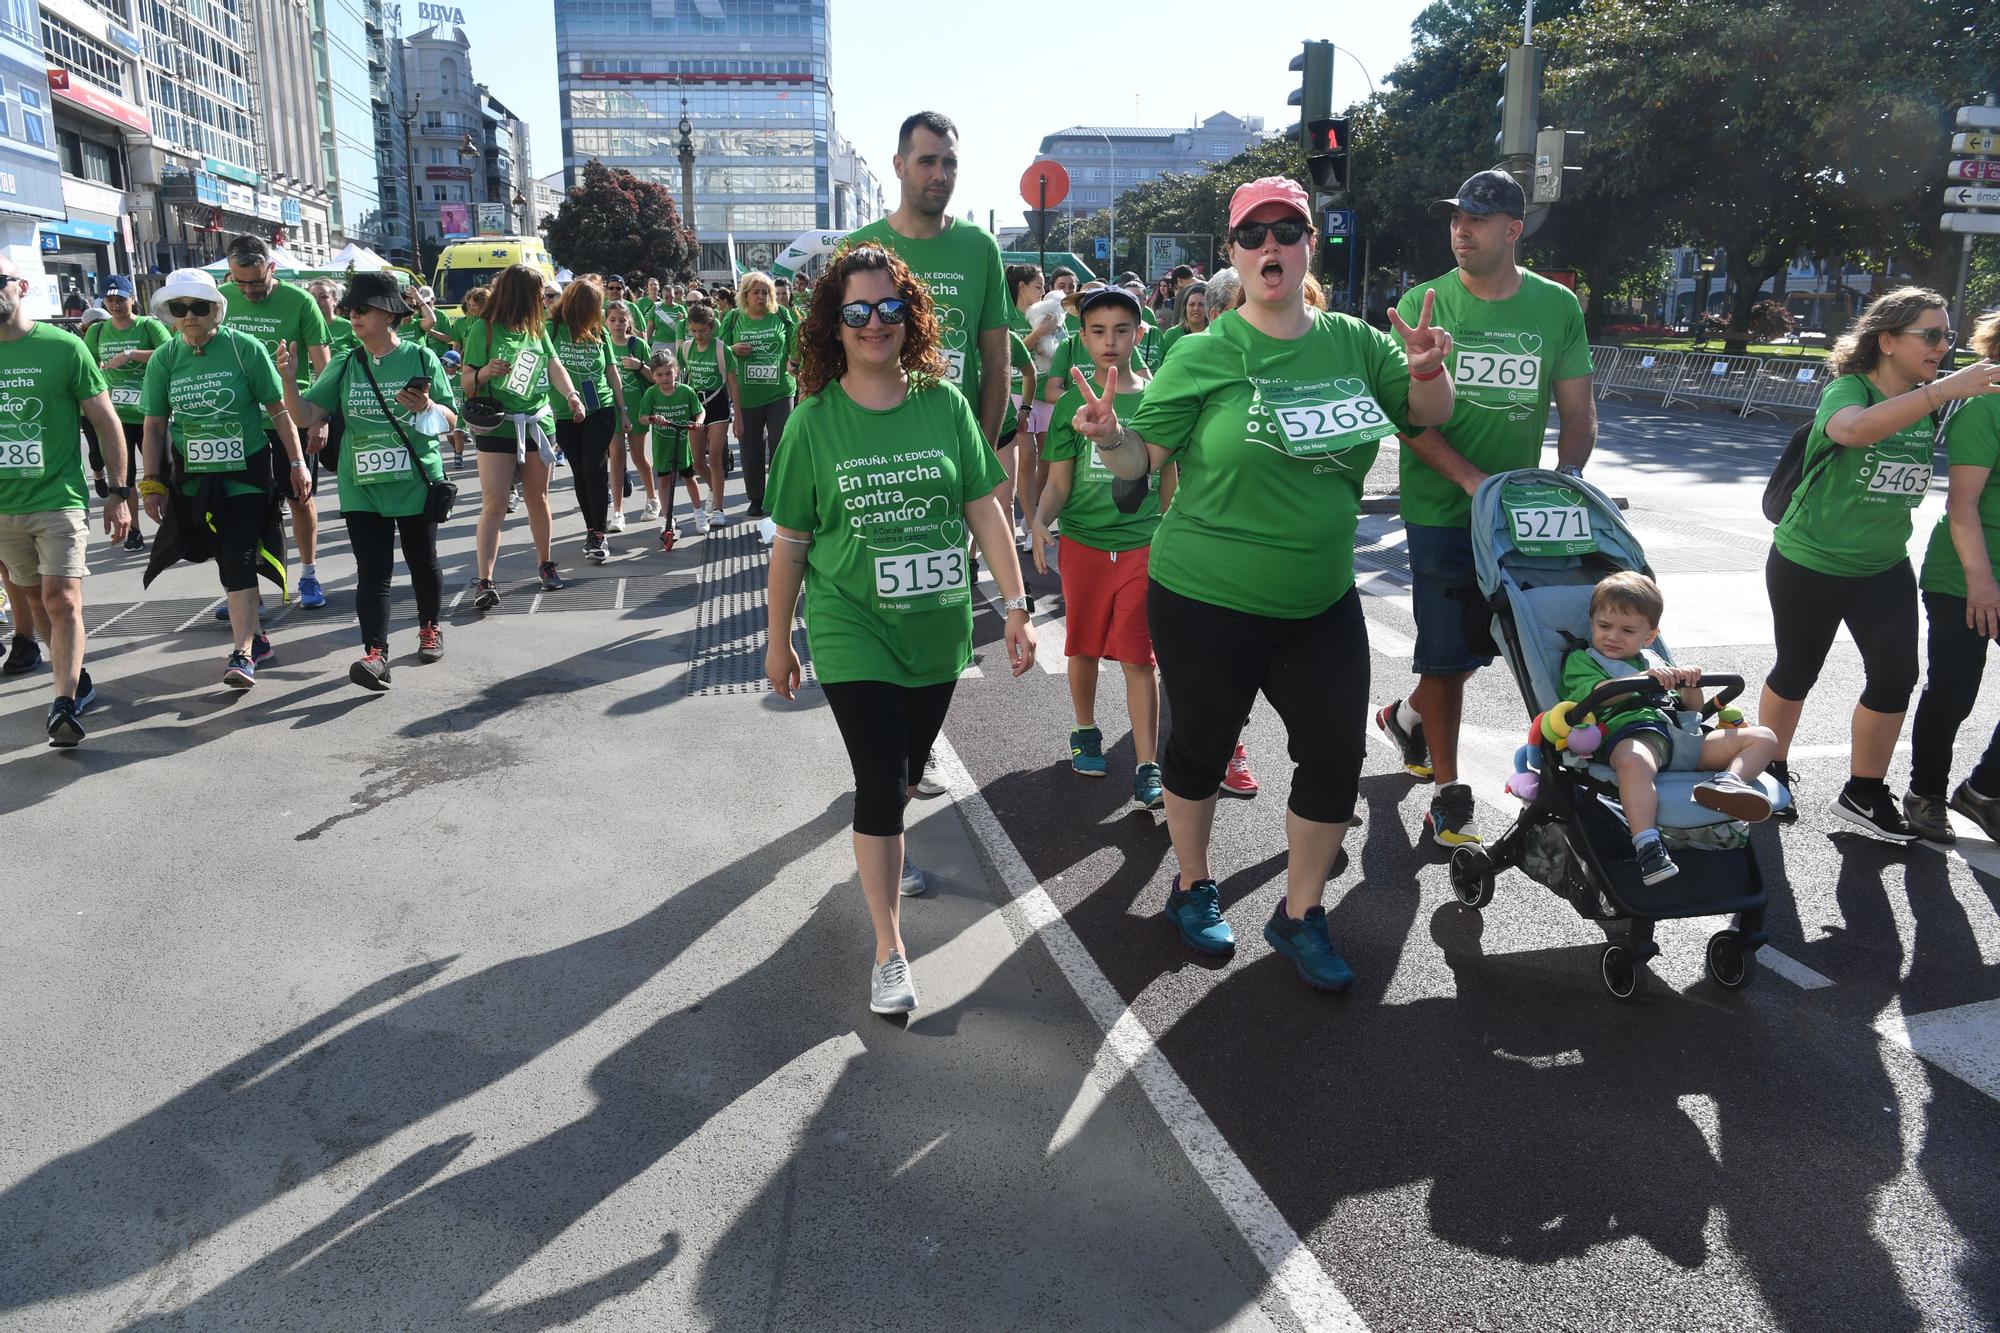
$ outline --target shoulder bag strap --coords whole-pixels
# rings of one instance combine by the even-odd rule
[[[411,459],[413,470],[419,479],[424,479],[424,471],[390,404],[386,400],[372,372],[368,357],[358,357],[359,361],[385,418],[389,423]],[[350,352],[350,362],[355,361],[359,347]]]

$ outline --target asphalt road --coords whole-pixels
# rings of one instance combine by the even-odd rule
[[[222,693],[212,573],[183,569],[140,597],[134,556],[99,555],[89,591],[101,704],[84,748],[61,755],[38,746],[46,676],[0,683],[0,823],[12,852],[0,960],[0,1328],[788,1328],[1999,1329],[2000,849],[1968,836],[1954,852],[1888,849],[1827,836],[1859,664],[1843,640],[1808,708],[1797,751],[1810,795],[1800,824],[1757,832],[1774,948],[1750,988],[1724,993],[1700,974],[1708,921],[1671,925],[1641,1001],[1619,1005],[1597,983],[1598,930],[1514,871],[1483,914],[1457,907],[1417,823],[1429,792],[1373,747],[1350,868],[1328,895],[1334,933],[1361,978],[1346,997],[1308,993],[1258,933],[1283,880],[1284,737],[1261,703],[1246,734],[1263,795],[1222,807],[1213,854],[1241,949],[1225,966],[1189,956],[1158,913],[1174,865],[1160,816],[1131,811],[1126,784],[1071,775],[1059,625],[1045,625],[1042,668],[1008,679],[989,612],[945,731],[954,791],[913,810],[912,850],[934,881],[905,917],[924,1009],[905,1027],[865,1012],[866,925],[847,847],[846,759],[816,690],[785,706],[760,689],[761,557],[739,536],[656,554],[636,532],[604,570],[574,569],[577,524],[565,498],[557,522],[572,589],[536,598],[517,520],[505,544],[503,613],[448,615],[445,663],[418,669],[402,592],[392,692],[372,697],[349,686],[351,569],[336,531],[321,558],[335,604],[276,617],[277,663],[245,699]],[[1771,663],[1757,498],[1786,426],[1608,404],[1593,480],[1620,496],[1667,589],[1667,632],[1682,659],[1760,678]],[[1405,688],[1412,634],[1396,519],[1368,518],[1361,550],[1378,703]],[[1526,718],[1514,683],[1496,668],[1473,682],[1464,763],[1489,834],[1512,814],[1499,789]],[[1114,774],[1131,768],[1120,698],[1100,695]],[[1961,774],[2000,715],[1990,690],[1960,736]],[[448,599],[464,584],[470,521],[447,531]]]

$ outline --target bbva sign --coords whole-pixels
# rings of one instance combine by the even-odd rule
[[[465,27],[466,21],[463,9],[455,5],[420,2],[417,7],[420,23],[441,23]]]

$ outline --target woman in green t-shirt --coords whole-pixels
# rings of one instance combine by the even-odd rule
[[[917,1006],[899,928],[899,893],[921,893],[924,879],[905,855],[903,814],[972,649],[972,595],[966,539],[972,535],[1006,600],[1006,642],[1016,677],[1034,662],[1034,635],[1011,533],[994,494],[1003,476],[965,398],[946,383],[933,299],[900,259],[878,245],[863,244],[838,255],[818,283],[799,339],[804,397],[776,461],[772,492],[776,537],[770,562],[768,678],[781,697],[795,699],[802,677],[792,633],[802,583],[811,583],[809,641],[818,680],[843,736],[854,771],[854,851],[876,938],[869,1004],[876,1013],[905,1013]]]
[[[95,358],[108,386],[115,412],[121,424],[127,455],[126,477],[137,479],[143,442],[143,414],[139,405],[146,365],[156,350],[170,341],[173,333],[158,319],[138,315],[130,277],[115,274],[108,280],[102,303],[110,318],[90,325],[82,334],[85,345]],[[87,418],[82,422],[93,480],[100,496],[107,494],[102,444],[92,423]],[[123,547],[130,552],[145,549],[136,505],[132,507],[133,521]]]
[[[1954,842],[1946,806],[1973,820],[1990,841],[2000,841],[2000,725],[1996,727],[1976,768],[1945,798],[1956,734],[1976,701],[1989,642],[2000,637],[2000,387],[1989,387],[1951,413],[1946,428],[1950,484],[1947,512],[1934,529],[1923,564],[1920,584],[1928,628],[1928,670],[1913,722],[1910,792],[1904,798],[1906,816],[1920,836],[1939,842]],[[1987,367],[2000,361],[2000,310],[1983,317],[1971,338],[1971,349]]]
[[[727,436],[732,415],[732,404],[739,391],[735,362],[718,338],[715,309],[698,300],[688,308],[686,326],[690,337],[674,351],[682,376],[702,399],[703,423],[692,436],[693,473],[708,482],[709,492],[700,522],[710,526],[724,526]]]
[[[412,313],[392,273],[354,274],[339,307],[353,329],[354,353],[336,358],[301,399],[289,372],[290,354],[281,352],[279,366],[293,418],[307,431],[338,414],[344,422],[337,477],[340,503],[357,569],[356,607],[365,654],[349,668],[350,680],[368,690],[386,690],[392,681],[388,654],[392,578],[398,541],[418,602],[418,660],[431,663],[442,658],[441,613],[443,578],[437,555],[437,523],[427,516],[429,488],[445,476],[438,438],[455,420],[446,404],[447,378],[439,358],[419,340],[403,341],[397,332]]]
[[[646,368],[654,352],[639,332],[635,312],[629,300],[607,300],[604,313],[606,335],[627,408],[627,416],[613,439],[610,474],[611,479],[609,532],[624,532],[625,470],[629,465],[637,471],[645,493],[642,521],[657,520],[660,507],[643,427],[638,424],[634,406],[647,387]]]
[[[608,558],[606,535],[613,506],[613,481],[610,469],[612,441],[630,425],[630,414],[612,340],[604,333],[602,289],[593,281],[581,278],[565,288],[552,322],[552,342],[557,360],[581,395],[586,411],[581,420],[557,423],[556,436],[570,471],[586,533],[582,555],[600,565]],[[621,512],[624,470],[621,458],[615,482]]]
[[[538,268],[516,263],[496,277],[485,312],[466,335],[460,381],[469,414],[479,398],[496,407],[502,418],[477,436],[482,502],[476,533],[477,576],[474,609],[486,612],[499,604],[500,596],[493,578],[502,526],[515,478],[521,478],[542,589],[555,590],[565,586],[552,556],[548,484],[555,455],[550,387],[566,401],[571,420],[582,422],[588,411],[551,341],[544,313],[545,278]]]
[[[287,498],[304,503],[310,493],[310,478],[297,429],[269,354],[259,338],[224,327],[225,301],[212,276],[199,268],[174,271],[155,298],[155,305],[173,321],[178,335],[150,358],[140,396],[144,425],[145,478],[139,485],[147,514],[161,525],[145,582],[179,559],[217,560],[233,642],[222,680],[233,689],[254,686],[256,669],[274,656],[270,641],[259,629],[257,580],[261,575],[285,587],[280,513]]]
[[[1207,298],[1204,286],[1197,284],[1184,288],[1175,300],[1176,320],[1172,326],[1161,333],[1158,346],[1161,362],[1180,338],[1204,331],[1208,325]]]
[[[1077,375],[1085,403],[1072,420],[1114,475],[1133,480],[1178,461],[1179,487],[1150,547],[1148,621],[1172,720],[1162,758],[1169,828],[1180,870],[1167,896],[1166,913],[1192,949],[1215,955],[1235,949],[1207,858],[1215,803],[1244,719],[1260,690],[1281,716],[1296,763],[1287,814],[1289,877],[1264,936],[1315,988],[1344,989],[1353,975],[1332,945],[1321,901],[1354,810],[1365,740],[1370,653],[1352,566],[1363,480],[1383,438],[1450,419],[1455,397],[1444,367],[1451,337],[1430,324],[1430,302],[1415,328],[1395,319],[1400,342],[1351,317],[1310,310],[1302,292],[1315,232],[1304,190],[1284,177],[1243,184],[1231,197],[1229,242],[1249,298],[1239,311],[1167,357],[1128,425],[1117,418],[1113,390],[1099,396]]]
[[[774,283],[765,273],[753,272],[742,278],[739,289],[742,306],[733,319],[723,317],[723,337],[736,361],[738,395],[734,407],[737,437],[743,446],[744,483],[749,505],[746,518],[764,518],[767,453],[774,456],[783,436],[797,386],[790,369],[797,347],[797,327],[775,310]]]
[[[1864,686],[1852,716],[1848,780],[1829,807],[1846,831],[1903,844],[1917,836],[1884,780],[1917,678],[1917,584],[1907,553],[1914,511],[1929,489],[1933,465],[1933,413],[1952,401],[1988,393],[2000,370],[1982,363],[1937,379],[1938,367],[1952,343],[1944,298],[1928,288],[1905,287],[1884,294],[1867,308],[1829,354],[1829,374],[1803,454],[1804,475],[1777,527],[1765,569],[1777,658],[1761,692],[1758,721],[1778,736],[1781,756],[1769,769],[1797,797],[1798,787],[1785,759],[1804,706],[1838,630],[1845,622],[1863,659]]]

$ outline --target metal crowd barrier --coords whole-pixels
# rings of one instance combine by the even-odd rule
[[[1622,397],[1635,402],[1638,394],[1657,395],[1663,408],[1676,402],[1711,403],[1729,407],[1742,417],[1758,411],[1775,417],[1782,413],[1812,414],[1816,409],[1820,394],[1829,379],[1825,360],[1794,357],[1761,358],[1718,353],[1665,351],[1650,348],[1595,345],[1591,346],[1598,398]]]

